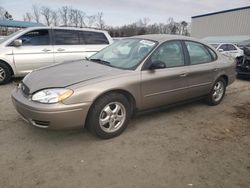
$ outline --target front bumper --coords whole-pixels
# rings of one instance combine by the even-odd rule
[[[63,129],[68,129],[83,128],[86,120],[87,114],[91,104],[90,102],[78,104],[66,105],[62,103],[50,104],[43,104],[32,101],[23,95],[22,91],[17,88],[12,93],[12,101],[17,111],[21,116],[25,120],[31,124],[37,127],[56,130]]]

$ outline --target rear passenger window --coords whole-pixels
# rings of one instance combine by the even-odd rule
[[[229,51],[237,50],[233,45],[229,44],[228,43],[228,47],[227,45]]]
[[[223,44],[218,48],[221,49],[224,51],[228,51],[228,46],[229,45]]]
[[[81,44],[98,44],[96,45],[101,44],[109,44],[109,42],[104,33],[99,32],[85,31],[81,31],[80,34]]]
[[[55,45],[79,45],[80,43],[80,41],[78,31],[71,30],[67,30],[59,29],[58,30],[54,30],[54,35]]]
[[[213,61],[213,59],[210,54],[208,48],[203,45],[199,43],[186,41],[185,43],[188,51],[189,52],[190,60],[190,64],[192,65],[206,63]]]

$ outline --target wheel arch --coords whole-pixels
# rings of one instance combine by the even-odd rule
[[[12,67],[5,61],[1,59],[0,58],[0,62],[4,64],[9,68],[11,72],[11,76],[15,75],[14,74],[14,71]]]
[[[134,97],[129,91],[122,89],[111,89],[113,90],[109,90],[102,93],[98,95],[94,98],[93,102],[90,107],[88,111],[87,118],[85,119],[88,119],[89,113],[91,110],[96,101],[102,97],[110,94],[111,93],[117,93],[121,94],[129,101],[131,109],[131,114],[134,115],[136,111],[136,101]]]
[[[129,91],[122,89],[111,89],[113,90],[106,91],[97,96],[94,100],[93,105],[95,102],[95,101],[102,97],[111,93],[118,93],[123,95],[129,102],[131,106],[131,112],[134,113],[136,109],[136,101],[134,97]]]
[[[225,80],[226,84],[227,87],[229,79],[227,75],[223,74],[219,76],[218,79],[221,78],[223,78]]]

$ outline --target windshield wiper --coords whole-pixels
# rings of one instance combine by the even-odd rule
[[[102,64],[107,65],[113,67],[110,63],[110,62],[100,59],[96,59],[95,58],[91,59],[88,59],[88,60]]]

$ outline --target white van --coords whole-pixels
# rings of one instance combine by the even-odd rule
[[[113,42],[113,41],[107,31],[92,29],[56,27],[33,27],[22,30],[20,30],[0,40],[0,85],[3,84],[8,83],[12,77],[20,77],[24,76],[33,70],[39,68],[57,63],[59,63],[83,59],[92,55]]]

